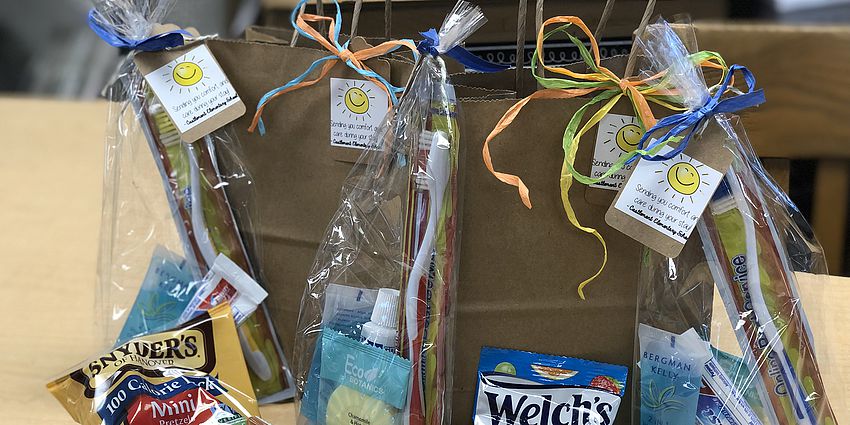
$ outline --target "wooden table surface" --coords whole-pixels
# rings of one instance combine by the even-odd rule
[[[74,423],[44,387],[46,383],[102,349],[96,337],[95,277],[101,204],[103,145],[106,111],[105,102],[90,103],[0,98],[0,109],[5,137],[2,142],[5,152],[0,158],[0,197],[4,200],[0,215],[0,290],[6,305],[0,311],[0,405],[4,423],[58,424],[65,425]],[[850,421],[850,325],[850,278],[801,277],[801,292],[821,352],[829,357],[821,364],[839,423]],[[294,424],[292,403],[262,408],[263,416],[274,425]]]

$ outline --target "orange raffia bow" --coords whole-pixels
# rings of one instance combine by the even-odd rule
[[[408,48],[415,55],[419,55],[413,40],[392,40],[384,42],[376,46],[353,52],[348,49],[348,41],[343,46],[339,42],[339,28],[336,23],[342,19],[338,2],[336,18],[303,13],[298,13],[296,8],[293,24],[298,32],[308,38],[315,41],[332,54],[318,59],[302,74],[285,85],[266,93],[260,101],[248,131],[252,132],[259,127],[261,134],[265,133],[262,117],[262,113],[270,101],[286,93],[316,84],[323,79],[338,61],[342,61],[366,79],[376,84],[386,92],[394,105],[397,101],[396,95],[402,92],[403,88],[393,86],[385,79],[365,65],[364,61],[387,54],[403,47]],[[328,21],[328,36],[324,37],[307,22],[323,22]],[[320,64],[323,64],[319,75],[315,79],[306,80],[307,76]]]
[[[492,163],[489,143],[514,121],[524,106],[534,99],[565,99],[601,92],[581,107],[569,121],[563,139],[565,157],[561,172],[560,186],[562,201],[566,215],[573,226],[597,238],[604,251],[602,264],[595,274],[581,283],[578,289],[579,295],[584,298],[583,287],[600,275],[607,262],[607,246],[604,239],[596,229],[581,225],[570,202],[568,193],[574,177],[584,183],[586,179],[573,168],[581,136],[600,121],[624,95],[630,99],[636,115],[645,129],[657,124],[649,105],[649,101],[674,110],[685,110],[668,102],[667,98],[675,94],[666,80],[666,70],[643,79],[631,78],[622,79],[602,65],[597,42],[588,28],[580,18],[573,16],[561,16],[548,19],[540,28],[532,63],[532,74],[544,88],[519,101],[505,113],[484,142],[482,153],[485,165],[492,174],[502,182],[517,187],[522,202],[528,208],[532,207],[528,188],[519,176],[496,171]],[[564,32],[576,46],[585,62],[592,72],[582,73],[563,68],[547,66],[543,60],[543,41],[556,32]],[[708,51],[694,56],[700,59],[700,66],[726,69],[720,58],[721,66],[710,61],[720,57]],[[579,27],[590,40],[591,52],[574,36],[566,32],[566,28],[572,25]],[[578,130],[580,121],[589,107],[603,101],[607,102]],[[570,78],[549,78],[537,74],[536,69],[538,60],[545,70]],[[566,24],[548,33],[545,32],[545,27],[552,24]]]
[[[534,99],[565,99],[583,96],[597,91],[619,89],[621,95],[626,94],[632,101],[637,115],[647,128],[653,126],[656,121],[644,93],[648,91],[638,88],[648,88],[649,83],[658,79],[661,75],[654,75],[648,78],[637,80],[620,78],[607,68],[602,66],[598,44],[591,31],[580,18],[573,16],[558,16],[546,20],[539,31],[534,55],[546,71],[570,77],[579,81],[556,78],[539,77],[535,71],[535,76],[545,88],[538,91],[521,100],[506,112],[485,140],[483,148],[483,160],[489,171],[502,182],[517,187],[523,204],[528,208],[532,208],[528,188],[519,176],[496,171],[492,163],[489,145],[493,139],[512,123],[525,105]],[[589,39],[593,56],[589,64],[597,73],[578,73],[565,68],[547,66],[543,60],[543,43],[546,38],[545,31],[546,26],[559,23],[573,24],[582,30]],[[647,94],[667,96],[669,92],[653,92]],[[536,62],[532,60],[532,70],[536,70]]]

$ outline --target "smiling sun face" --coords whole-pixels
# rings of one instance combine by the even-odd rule
[[[699,189],[700,183],[700,176],[694,166],[687,162],[680,162],[673,165],[669,170],[667,174],[667,180],[671,187],[678,193],[689,196],[693,194]]]
[[[636,149],[644,132],[642,130],[637,124],[626,124],[617,131],[615,138],[617,145],[623,152],[630,153]]]
[[[191,62],[182,62],[175,66],[172,72],[172,79],[178,84],[182,86],[191,86],[197,84],[203,77],[203,71],[198,64]]]
[[[344,96],[344,102],[347,109],[354,114],[363,114],[367,112],[369,108],[369,97],[361,88],[357,87],[348,89]]]
[[[630,153],[638,147],[640,140],[644,134],[643,129],[638,125],[637,121],[634,117],[624,116],[612,116],[610,120],[604,121],[600,124],[600,132],[604,127],[605,134],[609,135],[603,142],[608,150],[613,153],[619,149],[621,155],[624,153]]]
[[[193,55],[187,53],[173,61],[167,67],[167,74],[162,76],[168,80],[166,82],[170,85],[169,92],[183,93],[184,90],[191,92],[200,90],[206,86],[205,81],[210,79],[207,75],[203,57],[199,60]]]
[[[673,199],[683,202],[688,198],[693,204],[694,200],[693,195],[701,193],[704,187],[709,187],[709,183],[705,180],[710,178],[709,173],[699,171],[704,165],[697,162],[695,166],[693,159],[680,154],[677,158],[672,161],[663,161],[655,172],[659,174],[666,173],[665,178],[657,182],[668,186],[663,190],[667,192],[671,189],[681,196],[681,199],[677,198],[678,195],[674,194]]]
[[[366,88],[365,84],[358,85],[354,82],[350,83],[346,81],[346,87],[340,88],[337,97],[339,101],[337,106],[344,105],[344,111],[352,118],[356,120],[363,120],[367,117],[372,118],[369,112],[371,101],[375,99],[371,94],[370,96],[371,88]]]

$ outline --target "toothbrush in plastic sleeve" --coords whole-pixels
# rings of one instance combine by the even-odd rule
[[[754,380],[770,423],[787,424],[819,424],[832,414],[814,358],[814,350],[808,325],[801,314],[793,274],[780,258],[783,254],[778,250],[782,245],[768,215],[763,212],[764,201],[759,189],[748,187],[744,179],[733,170],[729,170],[724,181],[711,202],[710,209],[698,225],[712,273],[731,321],[740,325],[735,327],[736,336],[748,362],[754,365],[755,375],[747,380]]]
[[[414,260],[406,287],[406,296],[405,318],[408,342],[408,351],[411,362],[415,365],[419,365],[422,360],[422,336],[420,330],[423,324],[420,318],[420,304],[424,302],[420,297],[419,292],[421,279],[427,276],[431,261],[440,214],[449,178],[449,163],[451,146],[448,139],[442,131],[435,131],[433,135],[430,146],[425,175],[419,177],[425,184],[429,193],[429,207],[428,220],[422,242]],[[409,421],[411,404],[417,401],[420,408],[424,407],[424,398],[423,385],[420,372],[412,373],[411,387],[408,392],[409,401],[406,405],[405,422]]]

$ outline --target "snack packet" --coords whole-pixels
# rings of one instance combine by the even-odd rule
[[[574,358],[498,348],[484,347],[481,351],[478,371],[479,377],[476,394],[474,425],[553,424],[578,424],[608,425],[613,423],[625,392],[628,370],[625,366],[612,365]]]
[[[160,425],[246,424],[247,418],[258,414],[257,404],[240,347],[230,305],[223,303],[198,316],[186,324],[168,331],[134,338],[106,353],[90,360],[79,368],[47,385],[48,390],[54,395],[77,423],[84,425]]]
[[[180,317],[180,323],[184,322],[209,309],[224,302],[230,303],[233,316],[237,324],[243,323],[248,316],[255,312],[260,304],[269,294],[249,275],[239,266],[223,254],[218,254],[210,270],[204,278],[200,287],[188,304]]]
[[[162,331],[178,325],[181,313],[192,299],[199,288],[199,283],[193,276],[190,263],[181,256],[172,252],[160,245],[156,247],[138,293],[136,299],[118,338],[117,344],[120,344],[135,336]]]

